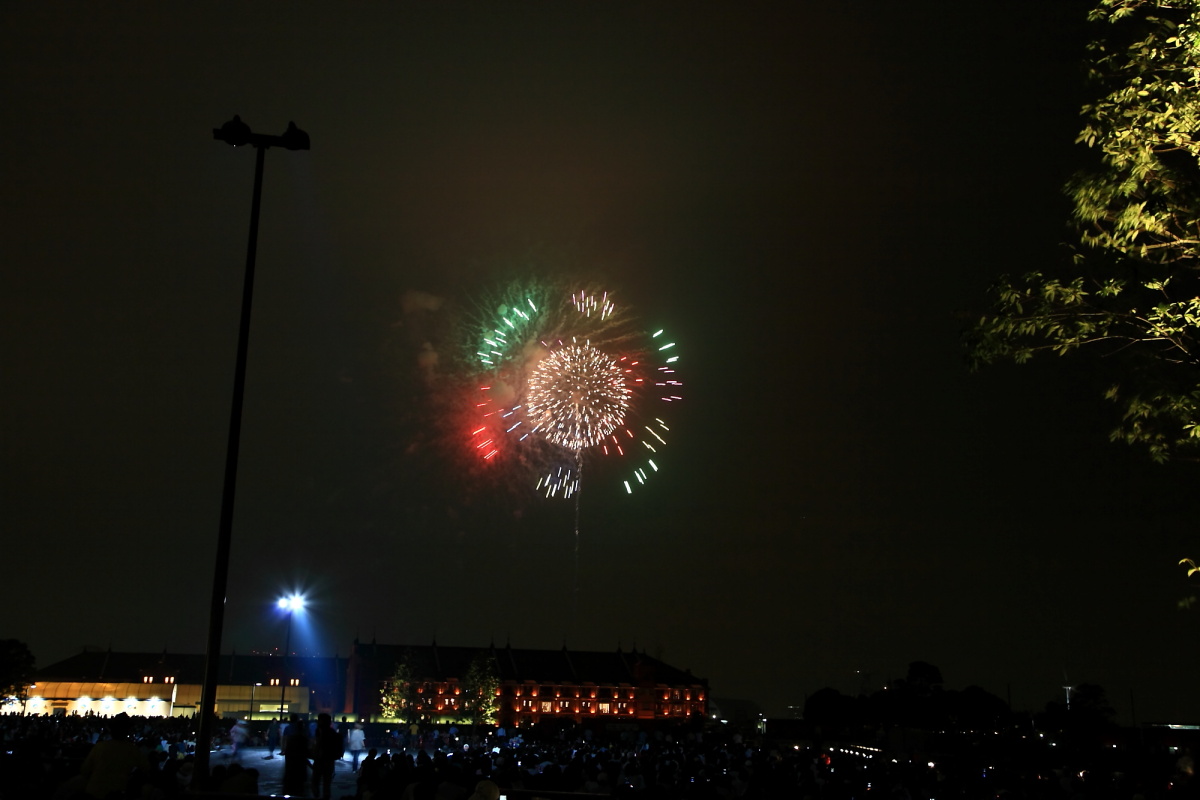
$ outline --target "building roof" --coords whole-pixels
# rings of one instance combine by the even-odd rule
[[[37,679],[41,681],[108,682],[139,683],[148,677],[161,681],[165,677],[173,677],[176,684],[200,684],[204,680],[205,655],[167,653],[135,653],[85,649],[80,653],[37,670]],[[280,655],[221,655],[217,678],[220,683],[239,685],[259,683],[283,676],[285,659]],[[304,684],[336,683],[345,671],[346,658],[294,656],[287,658],[287,676],[300,678]]]
[[[590,683],[609,685],[626,684],[706,685],[707,681],[638,651],[587,651],[520,649],[507,646],[486,648],[432,645],[389,645],[356,643],[355,652],[359,657],[375,660],[380,676],[391,674],[402,660],[407,660],[416,679],[438,681],[464,677],[474,659],[482,654],[493,659],[500,681],[583,684]]]
[[[500,681],[612,685],[707,685],[707,681],[636,650],[597,651],[551,650],[464,646],[356,644],[355,656],[373,661],[379,677],[390,675],[401,661],[407,660],[416,679],[438,681],[465,677],[473,661],[481,655],[491,658]],[[116,652],[109,650],[88,649],[37,671],[38,681],[140,683],[149,677],[160,683],[164,677],[172,677],[177,684],[202,684],[206,657],[197,654]],[[221,655],[217,681],[228,686],[266,683],[273,678],[284,677],[284,658],[277,655],[229,655]],[[304,685],[338,684],[346,673],[347,658],[295,656],[287,658],[286,677],[299,677]]]

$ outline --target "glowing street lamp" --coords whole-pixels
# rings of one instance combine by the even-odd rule
[[[285,703],[285,699],[288,676],[287,670],[290,647],[290,637],[294,612],[304,609],[304,598],[300,595],[295,594],[279,598],[276,604],[279,609],[287,613],[287,630],[286,628],[283,668],[280,680],[281,688],[281,695],[279,713],[279,719],[282,724]]]
[[[302,609],[304,605],[303,597],[299,595],[294,595],[287,597],[281,597],[277,602],[277,607],[282,610],[293,611]]]

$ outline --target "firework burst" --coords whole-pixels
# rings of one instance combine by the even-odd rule
[[[549,496],[573,497],[579,489],[584,462],[607,474],[615,472],[626,493],[645,483],[660,467],[655,460],[670,434],[662,408],[680,400],[680,383],[675,374],[675,345],[660,331],[647,333],[604,292],[581,290],[572,294],[542,287],[511,289],[496,306],[493,317],[475,326],[473,361],[484,373],[475,407],[478,415],[470,437],[473,453],[485,462],[527,472],[539,491]]]

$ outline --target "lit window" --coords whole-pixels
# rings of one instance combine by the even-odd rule
[[[299,686],[300,682],[299,679],[293,678],[294,679],[290,679],[289,684],[292,686]]]
[[[612,707],[610,703],[606,702],[599,702],[599,711],[606,714],[612,712]]]
[[[550,713],[552,710],[552,705],[553,705],[551,701],[541,701],[541,711],[544,713]]]
[[[164,682],[170,684],[171,684],[175,682],[175,677],[173,676],[168,676],[164,678]]]

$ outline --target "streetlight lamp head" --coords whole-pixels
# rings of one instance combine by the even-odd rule
[[[248,144],[260,149],[276,146],[292,150],[310,150],[310,139],[308,134],[297,127],[294,122],[290,122],[284,134],[277,136],[252,132],[248,125],[241,121],[239,116],[235,116],[221,127],[213,130],[214,139],[226,142],[232,146],[236,147]]]
[[[301,610],[304,606],[304,600],[302,596],[298,594],[280,598],[277,602],[277,607],[282,610],[291,611]]]
[[[231,120],[225,123],[218,129],[213,129],[214,140],[224,141],[237,148],[250,142],[251,130],[249,126],[240,120],[240,116],[236,115]]]
[[[308,134],[297,127],[294,122],[289,122],[288,128],[280,138],[280,144],[287,149],[292,150],[310,150],[310,139]]]

